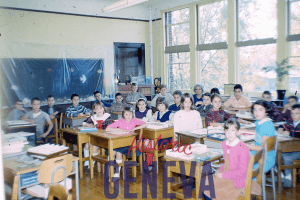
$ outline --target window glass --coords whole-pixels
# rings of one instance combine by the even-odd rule
[[[296,2],[291,2],[290,5],[290,33],[293,34],[300,34],[300,1]]]
[[[289,74],[290,78],[289,87],[290,91],[294,93],[298,90],[299,92],[300,87],[300,41],[296,41],[294,42],[290,42],[291,52],[290,64],[295,65],[295,67],[291,70],[290,70]],[[299,57],[297,57],[298,55]],[[296,57],[293,57],[294,56]]]

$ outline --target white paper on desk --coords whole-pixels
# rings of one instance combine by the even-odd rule
[[[252,128],[256,127],[255,123],[250,123],[252,124],[241,124],[241,128],[245,129],[248,128]]]
[[[244,112],[246,113],[244,114],[237,113],[236,116],[240,118],[251,119],[253,119],[254,118],[252,113],[248,112]]]
[[[167,128],[170,126],[166,123],[156,122],[149,122],[151,123],[147,123],[147,128],[152,129],[160,129]]]
[[[201,128],[203,129],[191,130],[190,133],[201,135],[206,135],[207,133],[207,129],[205,128]]]
[[[6,124],[10,126],[23,125],[30,124],[30,122],[25,120],[16,120],[12,121],[6,121]]]
[[[32,153],[48,155],[58,152],[68,149],[68,147],[64,146],[57,145],[51,144],[52,145],[48,144],[44,144],[46,145],[36,146],[38,147],[33,147],[29,149],[28,148],[28,152]]]
[[[106,131],[106,133],[113,134],[126,134],[130,132],[131,131],[112,131],[110,132]]]

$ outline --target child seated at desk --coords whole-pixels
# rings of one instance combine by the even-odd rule
[[[169,121],[173,122],[174,118],[174,114],[173,112],[168,110],[168,104],[165,98],[163,97],[158,97],[156,103],[156,107],[158,111],[155,112],[150,121],[163,122]]]
[[[145,119],[147,122],[152,116],[152,110],[148,108],[147,107],[147,103],[145,99],[144,98],[140,98],[138,101],[137,106],[135,113],[135,117],[141,119]]]
[[[194,130],[201,129],[202,127],[202,121],[199,112],[194,109],[194,105],[193,100],[194,99],[192,95],[188,93],[184,93],[181,99],[182,109],[179,111],[175,113],[174,120],[174,132],[183,131]]]
[[[294,104],[291,109],[292,111],[291,110],[292,119],[287,121],[285,124],[280,126],[278,130],[278,133],[282,133],[290,136],[300,138],[300,104]],[[298,150],[297,152],[293,152],[285,153],[282,154],[283,164],[286,165],[292,165],[294,160],[296,160],[300,159],[300,153]],[[285,177],[283,180],[283,186],[288,188],[292,186],[292,173],[291,175],[292,170],[290,169],[286,169],[285,172]]]
[[[287,103],[284,107],[284,110],[278,115],[277,120],[278,121],[287,121],[292,120],[291,113],[291,109],[294,104],[298,103],[299,99],[296,95],[293,95],[288,97],[288,105]]]
[[[101,102],[96,102],[93,106],[93,112],[96,113],[89,118],[84,121],[83,124],[84,127],[88,127],[102,129],[106,129],[108,125],[112,124],[113,122],[112,118],[111,118],[109,113],[106,113],[104,104],[100,103]],[[90,144],[86,143],[84,149],[84,157],[89,157],[89,145]],[[88,175],[90,172],[90,170],[89,161],[85,161],[84,164],[85,171]],[[93,146],[93,155],[97,155],[98,154],[98,150],[99,148],[97,146]]]
[[[278,109],[276,104],[273,102],[272,101],[272,96],[270,92],[268,91],[264,91],[262,94],[262,99],[270,103],[272,110],[271,115],[270,113],[270,117],[272,120],[276,120],[279,115],[281,114]]]
[[[117,102],[112,104],[110,110],[111,108],[111,112],[122,112],[126,106],[126,104],[122,102],[123,98],[121,93],[116,93],[115,97],[116,101]]]
[[[40,102],[39,98],[35,97],[31,100],[31,103],[32,111],[30,111],[20,119],[25,120],[26,120],[33,124],[37,124],[36,131],[36,136],[37,140],[44,140],[44,144],[45,143],[45,139],[49,134],[53,127],[53,123],[52,123],[50,118],[48,114],[40,110]],[[28,139],[31,142],[35,141],[35,136],[29,136]],[[46,123],[48,124],[48,128],[46,132],[44,132],[44,127]]]
[[[18,100],[17,100],[14,105],[15,108],[12,110],[6,120],[9,121],[11,121],[20,120],[22,116],[23,116],[28,112],[24,107],[23,109],[23,105],[22,101]]]
[[[236,118],[223,110],[219,108],[221,108],[221,106],[222,100],[220,96],[221,95],[215,94],[211,96],[211,103],[213,107],[213,108],[208,111],[206,116],[205,119],[206,126],[214,126],[214,127],[218,126],[222,126],[222,123],[231,118]],[[251,122],[249,122],[241,119],[238,119],[239,122],[247,124]]]
[[[174,100],[174,104],[170,105],[169,108],[170,111],[175,112],[179,111],[180,109],[181,104],[182,92],[178,90],[176,90],[173,94]]]
[[[107,132],[119,131],[120,130],[125,131],[129,131],[133,132],[136,130],[138,130],[147,127],[147,125],[145,122],[135,118],[133,118],[134,114],[133,109],[130,107],[125,107],[122,113],[123,119],[119,119],[119,120],[109,125],[108,126],[106,129]],[[126,147],[124,147],[116,149],[114,149],[113,156],[114,158],[116,155],[116,161],[118,164],[122,163],[122,154],[123,154],[127,156],[130,146]],[[115,173],[114,177],[115,177],[119,178],[120,174],[120,171],[121,167],[119,167],[119,173]],[[138,150],[136,153],[136,157],[138,157],[140,153]],[[131,156],[131,152],[133,152],[131,150],[129,156]]]
[[[101,93],[99,91],[95,91],[94,93],[94,97],[96,98],[95,102],[93,104],[97,102],[101,102],[105,107],[111,107],[111,104],[109,103],[107,103],[101,99],[102,97]]]
[[[251,103],[250,103],[249,99],[244,96],[243,95],[243,89],[241,85],[239,84],[238,84],[234,86],[234,97],[231,98],[224,103],[223,108],[225,110],[233,110],[246,109],[251,107]]]
[[[205,118],[209,110],[213,108],[213,106],[211,104],[211,94],[209,93],[205,93],[203,96],[203,104],[197,107],[197,111],[200,113],[201,117]]]
[[[92,111],[84,106],[80,105],[79,102],[79,95],[77,94],[72,94],[71,97],[72,105],[67,108],[66,112],[66,116],[69,117],[82,117],[86,115],[87,116],[91,116],[89,115],[93,112]]]
[[[240,133],[239,131],[240,127],[240,123],[234,117],[225,122],[224,127],[225,135],[227,139],[222,144],[224,163],[219,170],[218,169],[213,178],[214,178],[214,184],[216,199],[237,199],[239,195],[241,195],[245,189],[246,183],[247,173],[249,162],[250,156],[250,152],[245,143],[239,140]],[[252,183],[252,189],[251,193],[260,194],[261,190],[260,186],[256,183]],[[208,195],[209,191],[206,191],[205,194]]]

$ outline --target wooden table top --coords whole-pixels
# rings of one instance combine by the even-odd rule
[[[181,131],[177,132],[174,132],[179,135],[187,136],[195,138],[199,138],[197,139],[202,138],[208,137],[207,136],[207,134],[198,134],[192,133],[189,131]]]
[[[89,116],[74,117],[71,117],[63,116],[63,118],[75,120],[78,119],[85,119],[91,117]]]

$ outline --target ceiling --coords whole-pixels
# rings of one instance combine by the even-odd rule
[[[85,15],[98,16],[112,17],[117,18],[125,18],[145,20],[149,20],[150,17],[149,12],[149,6],[153,7],[152,8],[152,19],[161,18],[160,11],[194,2],[198,2],[201,0],[150,0],[147,2],[134,6],[110,13],[105,13],[101,10],[106,6],[118,1],[120,0],[12,0],[1,0],[0,5],[2,7],[8,7],[21,9],[25,9],[45,11],[65,13]]]

